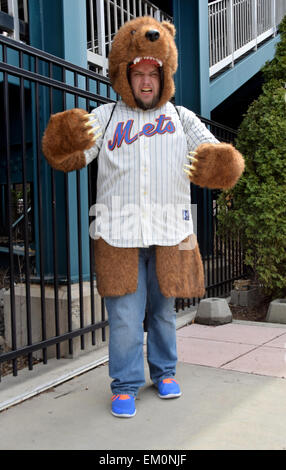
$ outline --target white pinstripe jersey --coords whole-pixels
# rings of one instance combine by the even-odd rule
[[[95,238],[101,237],[112,246],[123,247],[146,247],[152,245],[172,246],[178,244],[189,235],[193,233],[193,223],[191,213],[190,182],[183,168],[184,163],[189,163],[186,157],[188,151],[193,151],[202,143],[209,142],[214,143],[218,142],[201,121],[190,111],[183,107],[177,107],[180,119],[174,106],[169,102],[161,108],[145,111],[128,107],[124,102],[118,101],[104,137],[99,138],[93,147],[85,152],[87,165],[99,155],[98,167],[97,204],[89,214],[97,216],[90,229],[91,236]],[[114,104],[100,105],[92,111],[98,121],[94,126],[101,125],[103,135]]]

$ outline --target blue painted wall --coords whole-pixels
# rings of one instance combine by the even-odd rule
[[[175,76],[176,94],[176,104],[185,106],[195,112],[200,113],[200,65],[198,36],[199,32],[199,26],[198,22],[199,14],[198,5],[196,1],[179,0],[174,0],[173,5],[173,12],[174,22],[176,29],[176,42],[178,50],[178,70]]]

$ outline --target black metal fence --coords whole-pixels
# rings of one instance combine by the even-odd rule
[[[78,350],[99,347],[108,341],[107,328],[108,324],[103,300],[98,296],[94,274],[94,261],[93,244],[88,232],[89,222],[88,210],[95,201],[96,162],[91,163],[87,169],[67,174],[55,171],[48,165],[41,153],[41,137],[51,114],[73,107],[81,107],[89,111],[97,106],[117,99],[107,79],[48,54],[4,37],[0,37],[0,102],[2,111],[0,119],[0,335],[5,340],[0,343],[0,365],[3,375],[12,372],[15,376],[20,366],[32,369],[35,360],[46,364],[50,357],[59,358],[76,354]],[[202,212],[199,240],[203,249],[208,295],[226,295],[230,288],[232,280],[242,276],[243,269],[241,249],[231,241],[225,243],[217,237],[215,192],[193,188],[193,194],[197,199]],[[206,121],[215,135],[225,141],[233,141],[234,134],[222,126]],[[195,303],[197,299],[177,299],[176,308]]]

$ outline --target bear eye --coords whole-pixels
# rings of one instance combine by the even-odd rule
[[[132,35],[134,35],[136,32],[136,30],[133,30],[129,33]]]

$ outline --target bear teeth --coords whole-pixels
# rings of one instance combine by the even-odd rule
[[[146,60],[155,60],[159,65],[161,67],[163,66],[163,62],[160,60],[156,58],[152,57],[136,57],[133,62],[134,64],[138,64],[140,61],[145,59]]]

